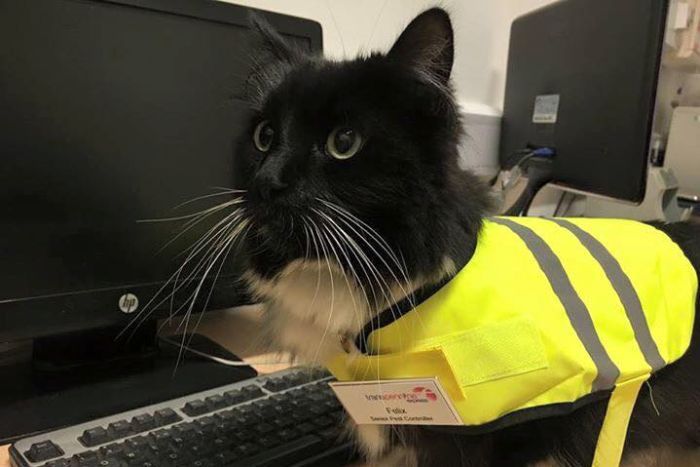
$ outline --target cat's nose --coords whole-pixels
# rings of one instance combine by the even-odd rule
[[[288,184],[281,179],[278,174],[272,174],[268,173],[259,175],[256,179],[255,190],[260,199],[267,201],[279,195],[288,188]]]

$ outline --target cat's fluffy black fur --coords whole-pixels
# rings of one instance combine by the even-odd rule
[[[446,256],[458,266],[469,260],[488,204],[487,190],[472,176],[457,168],[457,146],[461,133],[458,112],[448,84],[453,55],[452,31],[448,14],[433,8],[414,20],[387,55],[375,54],[345,62],[334,62],[307,55],[292,47],[260,20],[254,20],[261,46],[249,84],[249,93],[256,113],[237,148],[238,186],[249,190],[246,207],[254,225],[247,240],[252,254],[252,269],[263,278],[272,278],[291,262],[306,256],[302,216],[313,216],[312,207],[322,208],[319,196],[343,207],[377,230],[392,248],[401,254],[411,278],[426,278],[440,271]],[[606,401],[589,404],[569,415],[530,422],[481,436],[448,435],[421,428],[406,428],[405,438],[416,447],[421,465],[518,466],[551,461],[559,465],[590,465]],[[696,450],[700,442],[700,348],[696,337],[684,359],[658,373],[642,391],[629,428],[625,459],[639,459],[639,465],[670,465],[642,463],[641,453],[675,452]],[[361,153],[349,160],[334,160],[323,149],[328,134],[338,125],[347,125],[360,132],[365,140]],[[700,229],[687,225],[659,225],[681,246],[696,267],[700,269]],[[261,120],[269,120],[276,134],[269,153],[258,152],[251,138],[255,127]],[[390,270],[381,271],[391,281]],[[651,387],[658,413],[652,404]]]
[[[254,221],[265,225],[263,232],[253,229],[251,242],[266,245],[255,255],[253,264],[257,273],[265,277],[273,275],[292,260],[305,254],[303,223],[291,216],[313,215],[308,206],[324,207],[316,198],[322,197],[345,208],[371,226],[397,251],[401,252],[410,276],[427,277],[439,270],[446,254],[457,264],[464,264],[472,250],[488,201],[485,189],[477,179],[459,169],[457,161],[457,145],[461,132],[459,114],[448,86],[449,69],[452,63],[452,33],[448,16],[441,10],[432,10],[431,19],[398,41],[388,56],[375,54],[345,62],[324,61],[317,57],[307,57],[286,43],[262,21],[254,20],[261,39],[263,54],[251,79],[248,94],[257,105],[248,133],[241,140],[236,154],[242,165],[236,186],[250,189],[249,210]],[[359,155],[348,160],[334,160],[325,153],[324,146],[329,133],[338,125],[346,125],[360,132],[365,142]],[[272,149],[266,155],[257,151],[250,136],[256,124],[263,119],[269,120],[276,133]],[[284,189],[274,190],[273,203],[260,194],[274,185],[285,185]],[[376,261],[377,267],[383,270],[381,261]],[[436,36],[441,42],[436,48]]]

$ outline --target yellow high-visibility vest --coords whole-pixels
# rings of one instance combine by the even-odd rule
[[[593,466],[608,467],[620,464],[629,419],[641,385],[656,371],[680,358],[689,347],[693,326],[697,288],[697,273],[682,251],[667,235],[652,226],[628,220],[572,218],[568,219],[517,218],[499,217],[485,221],[472,259],[457,274],[424,301],[383,312],[365,328],[366,355],[339,355],[327,366],[339,381],[437,377],[467,427],[495,428],[551,414],[553,409],[569,411],[588,401],[611,395],[598,441]]]

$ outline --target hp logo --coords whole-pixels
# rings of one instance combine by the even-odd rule
[[[127,293],[123,295],[119,298],[118,306],[120,310],[124,313],[128,314],[133,312],[137,310],[139,305],[139,301],[137,296],[131,293]]]

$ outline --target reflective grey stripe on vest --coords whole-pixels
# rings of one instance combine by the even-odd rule
[[[596,331],[588,309],[574,288],[560,260],[544,240],[531,229],[525,226],[504,218],[492,218],[491,221],[507,227],[520,237],[533,255],[562,305],[576,334],[593,361],[597,369],[597,374],[592,384],[592,391],[596,391],[612,388],[621,373],[604,348]]]
[[[622,303],[640,349],[646,361],[654,371],[664,367],[666,363],[660,353],[651,333],[643,311],[641,302],[629,278],[622,269],[620,264],[603,244],[592,235],[575,224],[562,219],[549,219],[574,234],[581,243],[601,266]]]

